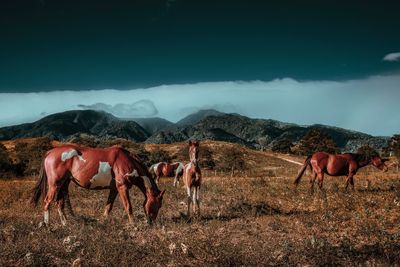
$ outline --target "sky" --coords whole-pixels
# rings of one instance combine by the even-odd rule
[[[391,135],[400,132],[400,108],[396,101],[400,95],[400,33],[400,1],[339,1],[289,0],[272,1],[150,0],[144,1],[99,0],[93,1],[2,0],[0,4],[0,106],[7,111],[0,114],[0,126],[30,122],[52,113],[72,109],[102,109],[121,117],[161,117],[174,121],[202,108],[215,108],[221,111],[239,113],[252,117],[275,119],[302,124],[322,123],[360,131],[375,135]]]

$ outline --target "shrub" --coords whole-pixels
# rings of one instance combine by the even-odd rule
[[[45,137],[46,138],[40,138],[36,139],[33,143],[20,142],[15,145],[15,149],[17,158],[17,165],[14,170],[20,172],[19,169],[24,168],[23,175],[32,175],[38,173],[40,169],[42,160],[45,152],[49,150],[53,147],[49,138]]]
[[[392,136],[388,143],[388,147],[390,152],[398,159],[400,160],[400,134],[395,134],[397,135]]]
[[[207,147],[203,146],[205,147],[201,147],[199,151],[199,163],[202,168],[210,169],[214,169],[216,165],[214,160],[212,151]]]
[[[166,151],[161,149],[157,149],[149,153],[149,165],[151,165],[160,162],[165,162],[170,163],[174,158],[170,156],[170,154]]]
[[[3,144],[0,143],[0,177],[7,177],[9,176],[9,172],[12,170],[12,165],[13,165],[8,152],[6,148]]]
[[[218,167],[223,170],[229,170],[233,171],[238,170],[244,170],[246,167],[245,161],[244,159],[243,152],[239,150],[240,149],[233,147],[229,147],[231,148],[226,148],[221,151],[221,158]]]
[[[97,146],[101,145],[100,140],[96,137],[92,135],[84,134],[86,133],[82,133],[73,136],[67,139],[66,142],[73,143],[79,146],[90,147],[94,148],[95,147],[99,147]]]
[[[291,147],[293,146],[292,142],[288,139],[286,138],[282,138],[284,139],[280,139],[275,142],[273,142],[271,149],[274,152],[287,153],[291,153]]]
[[[317,128],[313,128],[305,134],[305,135],[300,141],[295,150],[295,153],[301,155],[310,155],[316,152],[338,153],[339,149],[336,144],[331,137],[326,134],[323,130]]]
[[[368,145],[364,145],[358,148],[357,153],[363,155],[366,159],[370,159],[375,156],[379,156],[379,153],[377,151],[367,144]]]

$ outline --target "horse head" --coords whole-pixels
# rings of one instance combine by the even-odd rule
[[[163,194],[164,196],[165,190],[161,191],[158,188],[156,184],[153,179],[151,179],[147,176],[141,176],[143,180],[146,190],[146,197],[145,201],[143,205],[145,214],[146,214],[147,220],[149,224],[156,220],[159,210],[162,206]]]
[[[193,141],[189,140],[189,154],[190,162],[191,162],[196,165],[197,165],[198,160],[199,148],[199,141]]]
[[[388,168],[385,163],[385,162],[389,160],[390,159],[386,159],[379,157],[381,156],[375,156],[371,158],[370,163],[372,165],[379,169],[385,171],[385,173],[388,169]]]
[[[144,210],[147,217],[147,220],[149,224],[156,220],[159,210],[162,206],[163,194],[164,196],[165,190],[164,190],[157,194],[152,191],[147,191],[146,194],[146,200],[144,204]]]

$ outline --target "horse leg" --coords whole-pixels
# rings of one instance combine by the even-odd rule
[[[115,185],[115,179],[114,181],[113,179],[114,183],[112,184],[111,185],[109,194],[107,202],[104,213],[105,218],[106,216],[107,218],[112,209],[115,199],[118,194],[118,191]]]
[[[321,172],[319,172],[318,175],[318,185],[321,190],[323,186],[323,184],[324,174]]]
[[[61,223],[65,227],[67,222],[64,211],[65,203],[65,198],[68,194],[69,179],[68,181],[67,179],[62,185],[60,189],[57,194],[57,198],[56,200],[58,212],[60,217]]]
[[[346,185],[345,190],[347,191],[349,183],[352,187],[352,191],[354,191],[354,185],[353,174],[350,173],[347,178],[346,183]]]
[[[176,187],[178,186],[179,182],[179,175],[177,172],[174,178],[174,181],[173,186]]]
[[[129,188],[125,185],[118,185],[117,188],[119,194],[125,210],[128,215],[129,223],[133,224],[133,215],[132,208],[129,196]]]
[[[192,198],[192,192],[191,187],[188,186],[186,187],[187,191],[187,216],[190,217],[190,213]]]
[[[74,210],[73,212],[72,206],[70,201],[69,192],[69,185],[71,181],[72,175],[71,178],[67,179],[65,182],[65,189],[63,190],[64,194],[64,201],[67,207],[69,212],[72,217],[75,217]]]
[[[350,174],[349,174],[346,180],[345,192],[346,191],[347,191],[350,180]]]
[[[324,188],[323,189],[323,184],[324,174],[321,170],[318,174],[318,184],[320,191],[322,194],[325,200],[326,200],[326,192]]]
[[[44,201],[44,222],[47,226],[49,223],[49,211],[50,205],[53,200],[55,197],[58,190],[57,186],[54,184],[50,184],[49,187],[47,194]]]
[[[157,173],[156,175],[156,179],[155,179],[157,186],[159,183],[160,177],[161,175]]]
[[[196,217],[197,212],[196,214],[196,208],[197,204],[196,206],[197,201],[196,200],[197,192],[197,188],[195,185],[193,188],[192,199],[192,203],[193,213]]]
[[[56,198],[58,198],[56,202],[57,204],[57,209],[60,217],[61,223],[64,226],[66,226],[67,222],[64,212],[64,202],[65,204],[64,194],[61,192],[59,192],[58,196],[61,196]]]
[[[354,192],[355,190],[354,185],[354,181],[353,176],[352,174],[350,181],[350,183],[352,187],[352,191]]]
[[[198,187],[200,186],[196,187],[196,192],[195,190],[196,194],[196,203],[195,201],[197,208],[197,213],[200,218],[200,213],[201,215],[200,210],[200,187]]]
[[[321,191],[323,188],[323,184],[324,174],[322,171],[318,173],[318,185]]]
[[[312,175],[310,181],[311,186],[310,187],[310,194],[312,195],[314,192],[314,185],[317,175],[318,174],[314,171],[313,170]]]
[[[75,214],[72,208],[71,202],[70,201],[69,192],[68,189],[65,193],[64,200],[65,198],[65,203],[71,216],[74,217],[75,217]]]

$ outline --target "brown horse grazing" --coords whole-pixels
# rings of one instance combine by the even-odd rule
[[[165,177],[174,177],[174,186],[176,186],[179,180],[179,179],[183,174],[184,165],[180,162],[176,162],[171,164],[164,162],[161,162],[154,164],[149,168],[149,172],[153,175],[153,177],[158,184],[159,182],[160,177],[164,176]]]
[[[42,193],[44,196],[44,220],[45,224],[49,224],[49,206],[55,198],[62,225],[66,225],[66,218],[64,212],[64,202],[68,202],[68,187],[71,180],[81,187],[88,189],[110,189],[104,215],[108,216],[112,208],[115,198],[119,194],[126,212],[129,218],[129,222],[133,223],[133,218],[132,209],[129,196],[129,190],[133,184],[138,187],[142,192],[145,198],[143,206],[149,224],[156,219],[159,209],[161,208],[164,191],[160,191],[153,179],[149,179],[150,175],[147,169],[136,156],[131,155],[128,151],[118,147],[113,147],[101,149],[80,147],[73,145],[65,145],[51,149],[47,152],[42,162],[42,166],[39,179],[34,189],[34,194],[31,201],[36,205]]]
[[[197,214],[200,215],[200,196],[199,196],[202,177],[201,176],[201,171],[198,163],[199,145],[199,141],[189,141],[189,153],[190,163],[186,164],[184,168],[183,180],[186,188],[188,197],[187,198],[187,216],[190,217],[190,212],[192,201],[193,203],[193,212],[196,213],[196,206],[197,208]]]
[[[385,163],[388,159],[383,159],[378,156],[375,156],[371,158],[367,158],[363,155],[359,154],[345,153],[336,155],[323,152],[317,152],[307,158],[303,166],[300,170],[294,182],[295,185],[297,186],[307,167],[310,166],[312,173],[312,177],[310,181],[311,185],[311,193],[313,190],[314,182],[318,176],[318,184],[320,189],[322,189],[323,183],[324,173],[333,176],[347,176],[346,185],[346,190],[350,182],[351,186],[354,191],[354,185],[353,176],[357,173],[358,169],[371,164],[381,170],[387,170]]]

